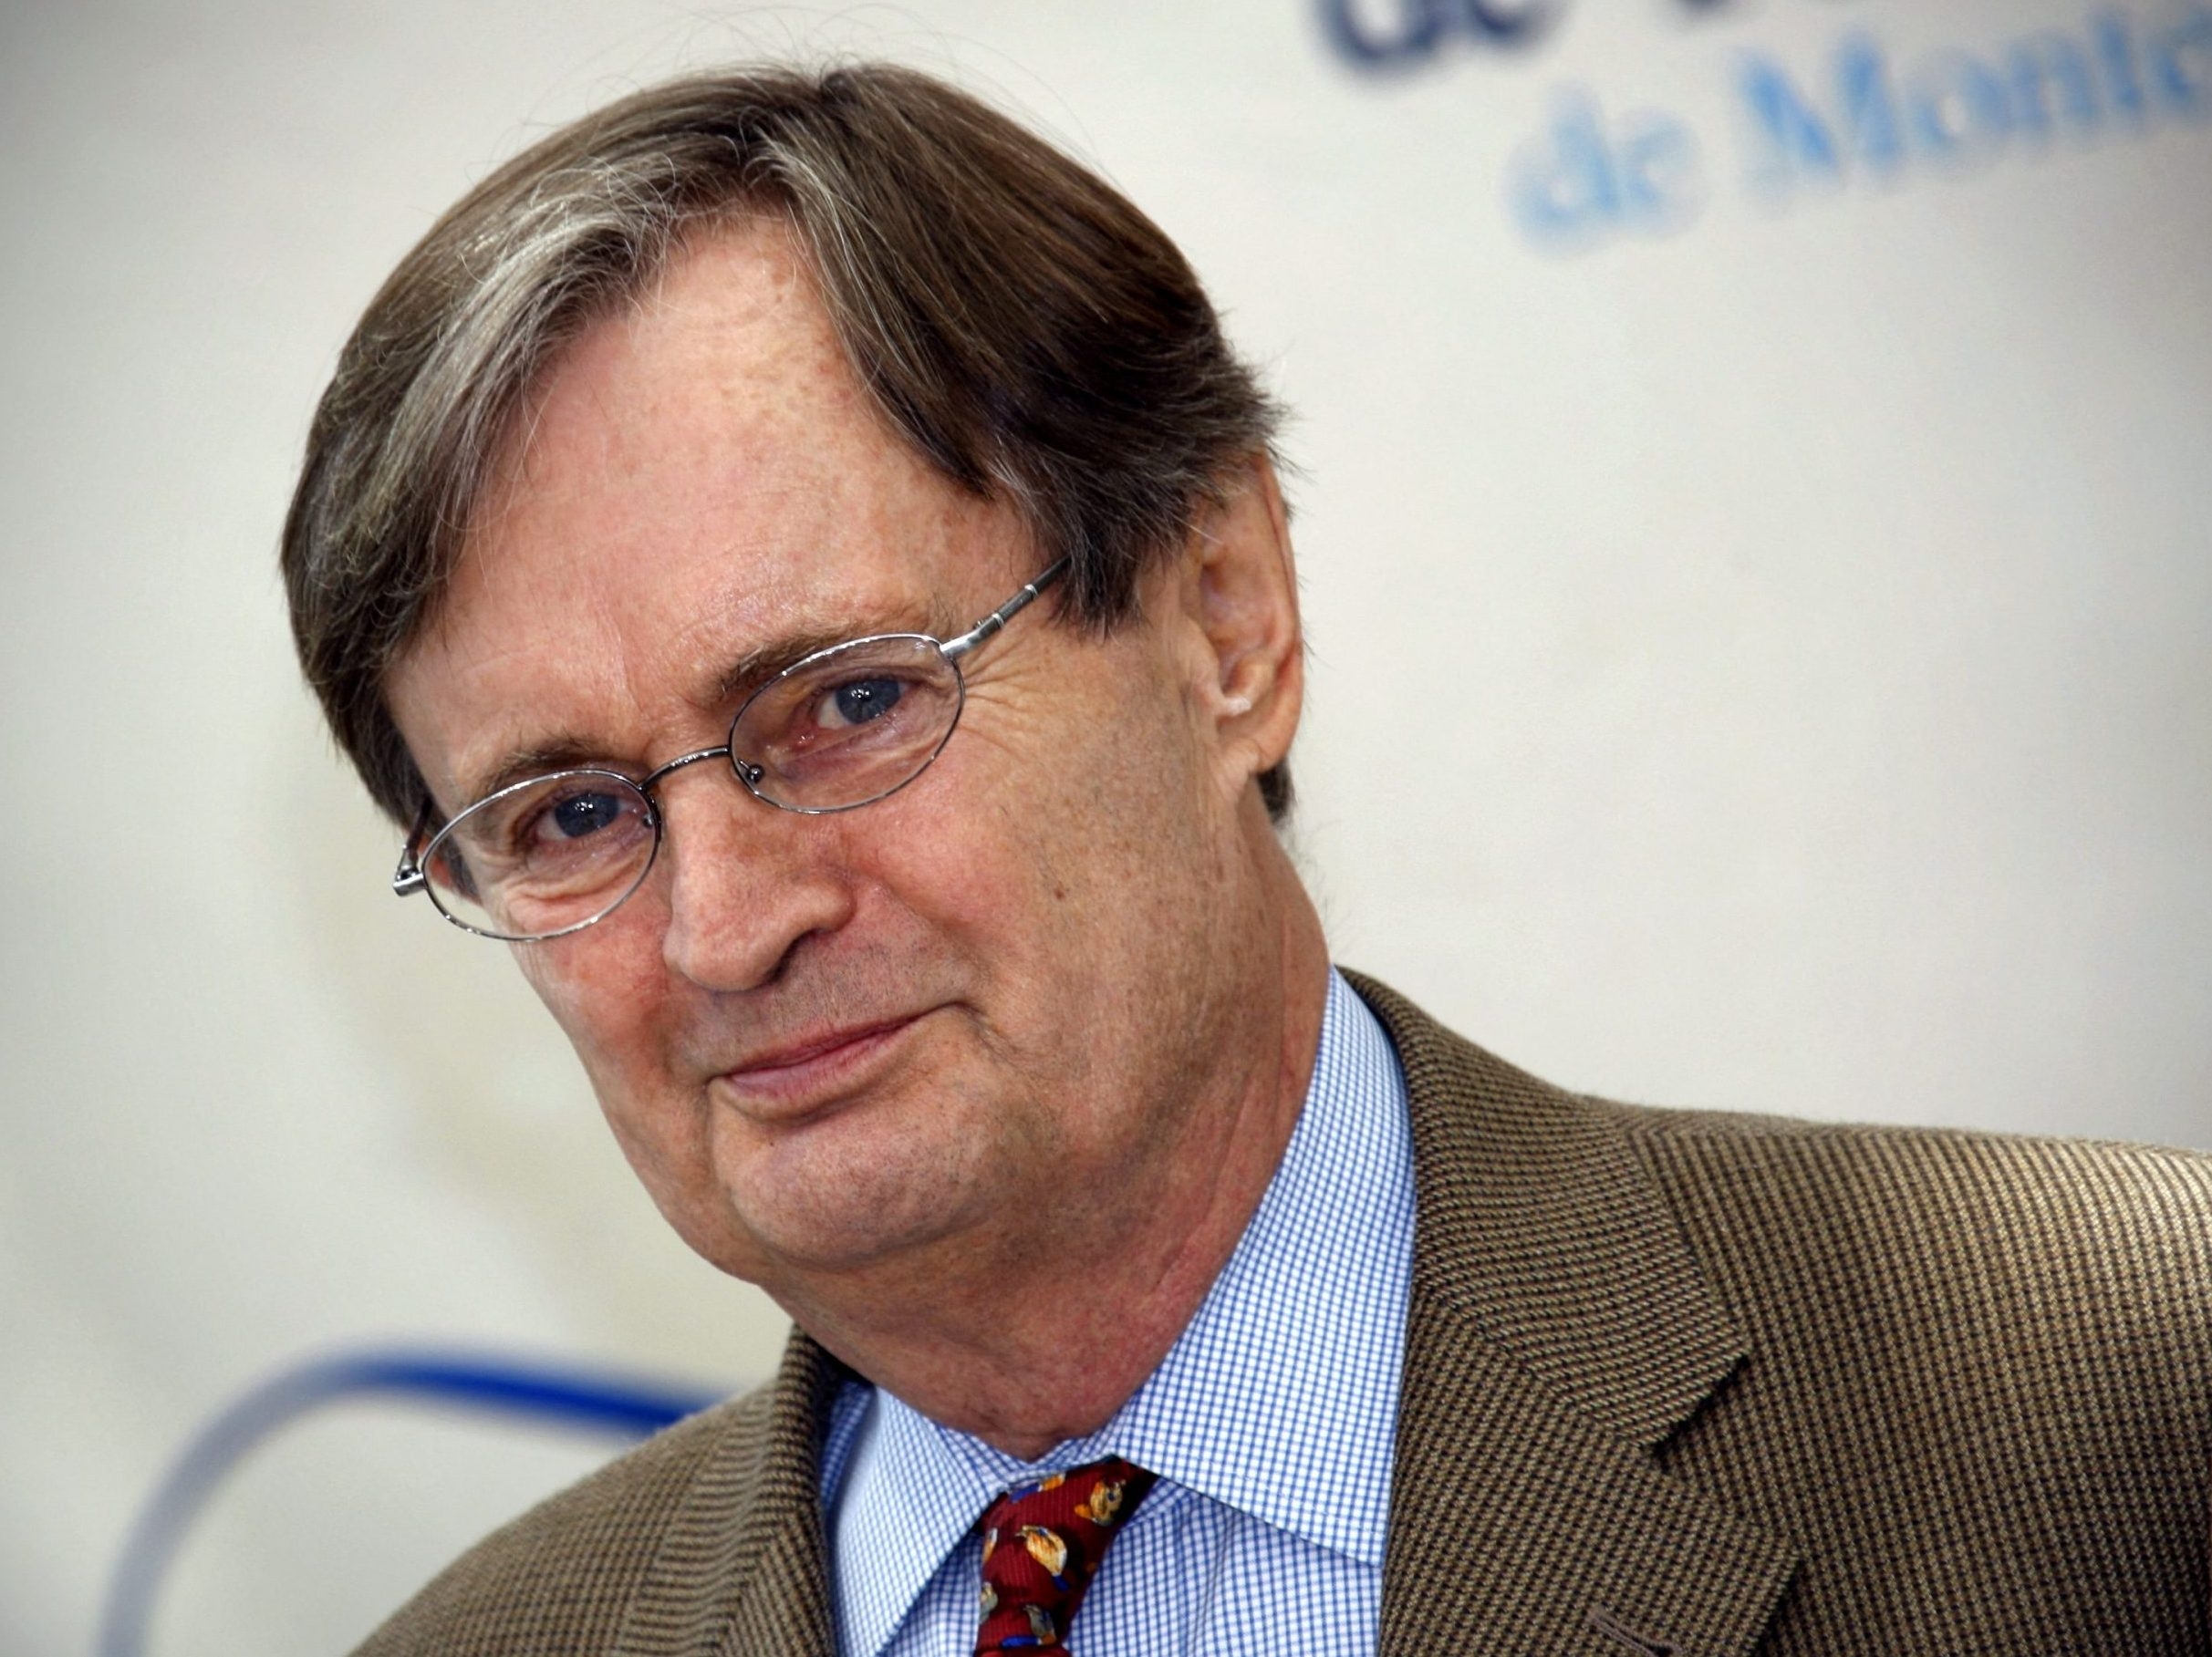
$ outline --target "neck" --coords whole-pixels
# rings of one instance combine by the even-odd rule
[[[1112,1237],[1111,1247],[1060,1249],[1020,1238],[967,1253],[979,1269],[960,1270],[940,1255],[892,1276],[872,1271],[866,1282],[783,1283],[776,1295],[799,1325],[851,1367],[933,1419],[1028,1461],[1105,1424],[1151,1373],[1188,1324],[1238,1244],[1283,1155],[1310,1083],[1327,989],[1327,957],[1318,918],[1284,858],[1274,935],[1261,945],[1271,980],[1243,1022],[1243,1039],[1189,1095],[1181,1132],[1119,1187],[1126,1195],[1090,1226],[1063,1224],[1065,1234]],[[1009,1304],[1045,1309],[1035,1318],[1007,1317]]]

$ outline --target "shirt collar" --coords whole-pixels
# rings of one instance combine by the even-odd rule
[[[1151,1376],[1102,1429],[1028,1464],[929,1420],[896,1397],[869,1387],[841,1399],[824,1451],[840,1644],[847,1657],[875,1657],[981,1510],[1006,1486],[1035,1473],[1117,1455],[1214,1500],[1376,1569],[1382,1564],[1414,1229],[1414,1175],[1405,1082],[1386,1031],[1341,977],[1332,970],[1312,1082],[1284,1155],[1243,1236],[1192,1320]]]

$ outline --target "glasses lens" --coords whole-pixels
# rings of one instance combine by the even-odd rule
[[[963,693],[960,676],[934,639],[903,634],[861,640],[809,657],[767,683],[741,709],[730,733],[732,761],[753,792],[780,806],[804,812],[833,812],[875,801],[904,785],[925,769],[948,739],[959,719]]]
[[[490,795],[456,817],[427,847],[421,863],[432,900],[449,917],[475,931],[511,941],[541,938],[585,926],[623,901],[643,879],[655,855],[657,837],[650,804],[635,784],[616,773],[585,770],[531,780]]]

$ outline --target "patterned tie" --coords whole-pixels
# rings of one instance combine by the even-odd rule
[[[979,1522],[983,1532],[981,1618],[975,1651],[977,1655],[1060,1647],[1109,1543],[1155,1482],[1155,1476],[1121,1458],[1108,1458],[1012,1490],[992,1504]]]

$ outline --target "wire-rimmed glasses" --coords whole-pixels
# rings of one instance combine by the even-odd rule
[[[507,942],[535,942],[574,933],[605,917],[643,885],[657,857],[665,827],[653,791],[674,771],[722,758],[753,798],[785,811],[815,815],[847,811],[883,799],[918,778],[950,739],[965,701],[961,662],[1066,571],[1063,558],[962,635],[946,641],[920,634],[885,634],[858,638],[810,654],[761,684],[737,709],[725,744],[680,755],[638,780],[602,767],[581,768],[535,777],[500,788],[460,812],[420,846],[435,809],[427,802],[391,880],[395,896],[426,891],[441,915],[467,932]]]

